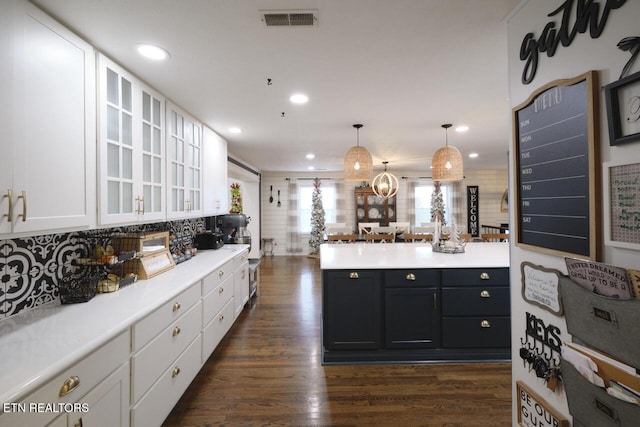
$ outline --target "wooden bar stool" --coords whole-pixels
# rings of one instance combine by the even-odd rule
[[[267,251],[267,247],[268,248],[270,256],[274,257],[274,238],[270,237],[265,237],[267,238],[262,238],[263,248],[263,250],[266,256]]]

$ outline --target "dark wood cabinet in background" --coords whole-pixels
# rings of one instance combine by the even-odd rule
[[[379,226],[388,226],[390,221],[395,223],[396,219],[396,196],[386,199],[375,195],[371,187],[359,187],[355,189],[356,224],[363,222],[379,222]]]

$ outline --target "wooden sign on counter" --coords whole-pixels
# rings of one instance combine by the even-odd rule
[[[597,260],[599,256],[599,169],[595,168],[598,152],[598,133],[596,127],[598,116],[598,76],[595,70],[572,79],[554,81],[537,90],[527,101],[513,110],[516,176],[515,201],[516,219],[515,228],[516,244],[525,248],[562,256],[568,255]]]

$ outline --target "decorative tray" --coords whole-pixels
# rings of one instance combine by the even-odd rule
[[[442,241],[438,242],[433,242],[432,247],[433,252],[448,253],[454,254],[457,253],[465,253],[465,246],[466,246],[464,242],[458,242],[456,243],[448,241]]]

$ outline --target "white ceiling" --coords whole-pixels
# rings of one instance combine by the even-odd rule
[[[100,50],[125,67],[227,139],[231,153],[261,171],[306,171],[311,164],[318,170],[342,171],[345,152],[357,142],[353,123],[361,123],[360,144],[370,150],[377,169],[382,169],[382,161],[389,161],[389,170],[428,170],[431,155],[445,142],[444,123],[465,124],[471,128],[465,135],[449,130],[449,144],[459,148],[465,159],[465,169],[506,168],[511,114],[507,97],[507,51],[505,18],[520,0],[122,0],[32,0],[36,4],[67,25]],[[259,10],[313,9],[318,11],[316,27],[265,27]],[[138,56],[134,44],[143,42],[154,43],[170,51],[171,58],[163,63],[153,63]],[[287,99],[294,92],[305,92],[311,100],[305,105],[292,105]],[[228,132],[230,126],[240,126],[244,131],[237,136]],[[479,152],[478,159],[465,158],[471,151]],[[310,151],[317,156],[313,161],[304,158]]]

